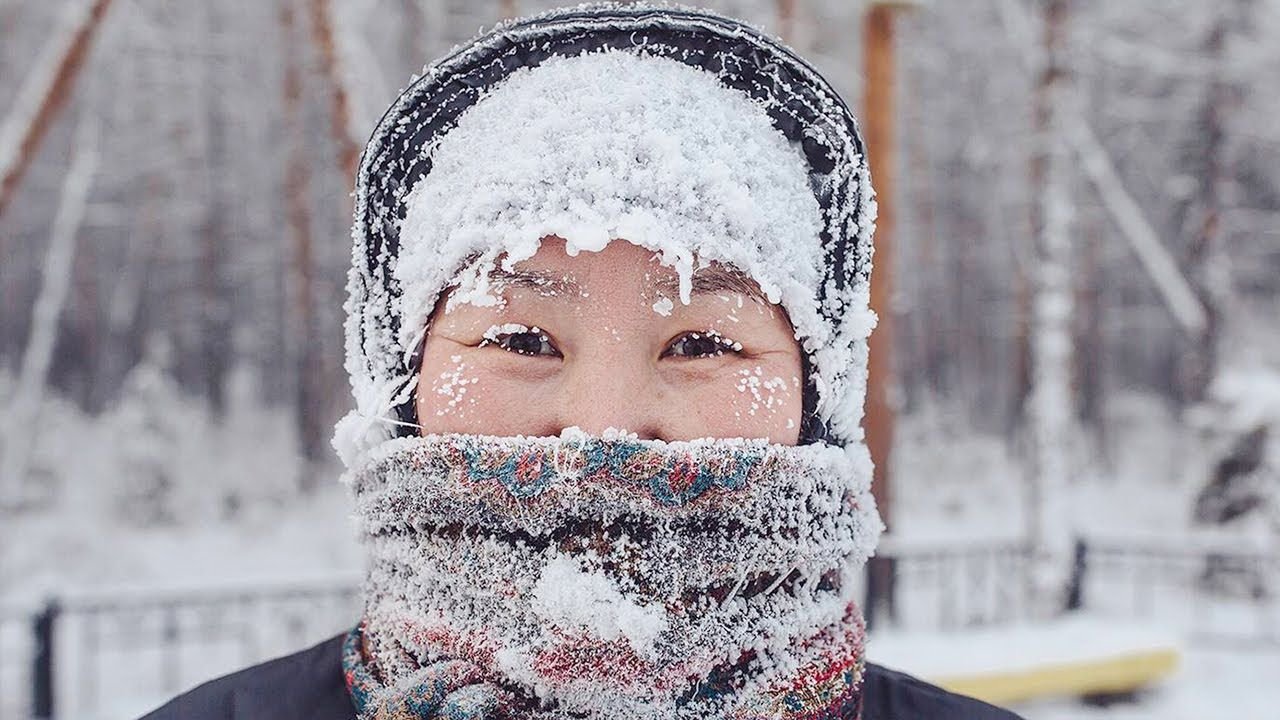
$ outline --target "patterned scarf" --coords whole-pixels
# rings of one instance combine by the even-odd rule
[[[409,720],[432,718],[723,718],[727,720],[859,718],[865,629],[853,598],[855,581],[882,528],[869,492],[871,466],[864,447],[786,446],[743,440],[664,442],[567,434],[559,438],[509,438],[451,435],[393,439],[371,453],[349,474],[368,557],[365,621],[348,636],[343,659],[348,685],[361,718]]]

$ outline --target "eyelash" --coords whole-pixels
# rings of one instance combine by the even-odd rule
[[[743,348],[742,344],[724,336],[713,330],[684,333],[675,339],[661,357],[679,357],[690,359],[721,356],[726,352],[737,354],[741,352]],[[673,349],[683,340],[701,340],[703,339],[711,341],[717,348],[712,352],[702,353],[694,355],[673,353]]]
[[[550,337],[537,326],[526,328],[522,326],[509,324],[501,327],[511,329],[503,331],[496,326],[487,331],[478,346],[494,345],[509,352],[529,357],[563,357],[551,342]],[[538,351],[531,352],[511,346],[511,340],[519,337],[534,337],[540,342]],[[550,353],[540,352],[544,348],[550,349]]]
[[[563,357],[559,351],[551,341],[550,337],[537,326],[530,327],[516,326],[510,330],[500,332],[496,326],[486,333],[478,346],[493,345],[509,352],[529,357]],[[660,357],[674,357],[686,359],[696,359],[710,357],[718,357],[728,352],[736,354],[742,353],[743,345],[712,330],[683,333],[670,343]],[[704,340],[714,343],[716,350],[696,354],[680,353],[675,351],[681,341]],[[539,343],[538,351],[532,352],[512,346],[510,342],[514,339],[529,336],[536,338]],[[544,348],[551,352],[543,352]],[[513,327],[509,325],[501,327]]]

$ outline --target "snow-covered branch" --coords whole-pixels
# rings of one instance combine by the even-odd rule
[[[1204,307],[1191,289],[1189,283],[1147,219],[1140,206],[1123,184],[1109,155],[1085,119],[1077,114],[1064,119],[1067,137],[1089,180],[1094,186],[1104,206],[1136,254],[1181,328],[1192,336],[1198,335],[1208,323]],[[1008,35],[1015,40],[1024,64],[1028,69],[1039,67],[1039,52],[1033,40],[1030,21],[1016,0],[1002,0],[999,9]]]
[[[1126,190],[1109,156],[1089,126],[1082,119],[1070,124],[1069,129],[1073,147],[1081,161],[1081,166],[1089,180],[1097,190],[1097,195],[1143,265],[1174,317],[1185,332],[1194,337],[1203,331],[1207,321],[1204,309],[1185,277],[1134,199]]]

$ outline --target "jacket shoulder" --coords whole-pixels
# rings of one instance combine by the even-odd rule
[[[142,720],[255,720],[259,718],[275,720],[307,719],[312,720],[353,720],[355,712],[347,690],[341,666],[341,651],[344,635],[338,635],[305,650],[260,664],[210,681],[182,694],[145,716]]]
[[[868,663],[864,687],[862,720],[1022,720],[1016,714],[975,699],[953,693],[904,673]]]

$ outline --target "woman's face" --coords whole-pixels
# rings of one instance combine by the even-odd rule
[[[652,252],[628,242],[612,241],[601,251],[568,256],[562,239],[549,237],[532,258],[515,264],[512,274],[495,269],[493,294],[502,301],[489,307],[440,300],[424,343],[416,404],[422,433],[553,436],[572,425],[594,435],[610,428],[636,433],[641,439],[684,440],[708,437],[766,438],[773,443],[796,445],[801,415],[801,351],[784,311],[764,300],[754,282],[718,266],[695,272],[690,305],[680,303],[676,271],[661,265]]]

